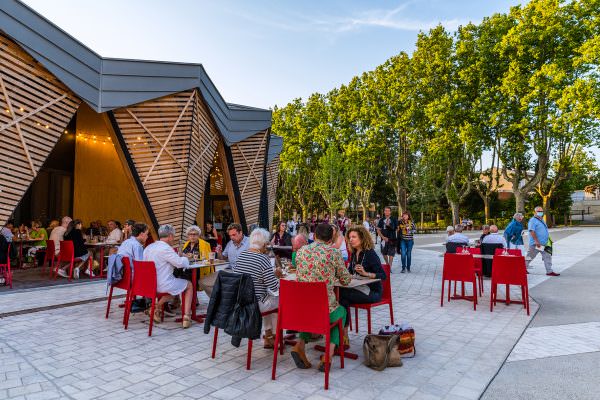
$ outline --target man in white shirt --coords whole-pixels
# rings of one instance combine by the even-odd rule
[[[105,242],[111,244],[115,244],[120,242],[122,237],[122,233],[121,231],[114,220],[109,220],[107,224],[108,230],[109,232]]]
[[[368,215],[363,222],[363,225],[368,232],[371,232],[371,227],[370,225]]]
[[[172,246],[176,243],[175,234],[175,229],[170,225],[161,225],[158,230],[158,234],[159,240],[147,246],[144,252],[144,261],[152,261],[155,263],[157,278],[157,292],[168,293],[172,296],[163,296],[156,305],[153,318],[155,323],[161,323],[161,312],[162,306],[174,296],[180,295],[185,296],[185,307],[182,325],[184,329],[191,327],[191,305],[193,294],[193,286],[188,280],[177,278],[173,275],[174,268],[186,268],[190,265],[187,257],[180,257],[174,250]]]
[[[499,234],[498,231],[498,227],[495,225],[491,225],[489,229],[490,229],[490,234],[483,238],[482,244],[502,244],[505,249],[507,245],[507,244],[506,240],[503,235]]]
[[[68,216],[64,216],[61,221],[61,225],[52,229],[49,239],[54,241],[55,249],[55,255],[59,256],[58,255],[60,251],[60,241],[64,241],[64,235],[69,224],[72,220],[72,218]]]
[[[458,224],[454,226],[454,233],[447,238],[447,242],[456,243],[461,243],[467,245],[469,242],[469,238],[465,235],[462,233],[463,229],[463,225],[462,224]]]

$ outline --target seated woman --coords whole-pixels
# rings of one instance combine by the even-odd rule
[[[43,263],[44,257],[45,252],[39,251],[46,248],[46,241],[48,238],[48,234],[46,230],[42,226],[40,221],[34,220],[31,224],[32,227],[28,237],[31,239],[38,239],[38,241],[34,242],[31,248],[30,247],[27,254],[29,258],[30,257],[37,256],[37,265],[41,265]]]
[[[209,244],[211,249],[216,248],[218,245],[218,233],[212,221],[208,220],[205,224],[205,239]]]
[[[279,283],[278,278],[282,277],[282,271],[279,267],[274,271],[269,258],[266,254],[270,236],[269,232],[261,228],[254,229],[249,238],[249,249],[241,252],[233,268],[233,272],[249,274],[252,277],[255,293],[261,313],[276,309],[279,303],[278,290],[279,292]],[[263,317],[264,341],[264,348],[273,348],[275,338],[273,332],[277,325],[277,314],[273,313]]]
[[[346,234],[351,250],[351,255],[349,265],[349,272],[352,274],[357,274],[364,277],[385,280],[387,277],[381,265],[381,261],[375,250],[371,235],[362,225],[350,227]],[[340,303],[346,310],[349,314],[349,305],[354,304],[374,303],[381,300],[383,291],[382,283],[378,281],[370,284],[361,286],[354,288],[339,288]],[[348,339],[348,331],[349,317],[345,322],[345,343]]]
[[[73,219],[68,225],[64,236],[64,240],[71,241],[73,242],[74,253],[74,257],[81,260],[78,265],[74,266],[73,271],[73,276],[75,279],[79,279],[80,269],[83,268],[84,273],[88,275],[90,274],[89,268],[87,268],[87,263],[90,255],[85,243],[81,229],[82,229],[82,221],[78,219]],[[69,278],[69,273],[67,270],[69,266],[68,263],[65,267],[58,269],[57,274],[63,277]]]
[[[339,226],[336,224],[332,224],[334,231],[334,236],[332,246],[340,251],[342,255],[344,262],[347,262],[349,257],[345,238],[343,233],[341,233]]]
[[[194,261],[194,255],[197,259],[195,260],[208,259],[211,249],[209,243],[201,239],[200,240],[201,230],[197,225],[191,225],[186,231],[187,240],[182,247],[182,254],[192,262]],[[176,269],[173,274],[179,278],[183,278],[191,281],[192,277],[192,270]],[[204,275],[202,269],[198,275],[197,273],[197,279],[199,279],[200,275]]]
[[[277,231],[273,235],[271,240],[271,244],[278,246],[290,246],[292,245],[291,241],[292,237],[287,231],[287,223],[281,220],[277,226]],[[275,254],[280,257],[291,259],[292,253],[292,249],[274,249]]]

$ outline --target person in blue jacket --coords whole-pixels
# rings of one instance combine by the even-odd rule
[[[504,238],[505,238],[509,248],[520,249],[524,255],[524,244],[522,234],[524,227],[522,222],[524,218],[523,213],[515,213],[511,222],[506,226],[504,233]]]

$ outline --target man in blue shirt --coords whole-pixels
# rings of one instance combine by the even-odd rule
[[[544,251],[544,247],[549,243],[549,234],[547,226],[543,219],[544,213],[543,208],[538,205],[535,209],[534,217],[529,220],[528,229],[530,235],[529,248],[526,259],[527,268],[529,268],[530,263],[540,252],[548,276],[558,276],[561,275],[552,271],[552,256],[548,252]]]

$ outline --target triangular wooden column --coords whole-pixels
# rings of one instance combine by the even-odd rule
[[[263,131],[231,146],[231,152],[235,169],[241,200],[247,226],[258,223],[263,176],[263,171],[265,160],[265,153],[267,149],[267,143],[268,131]]]
[[[12,213],[63,133],[65,128],[73,117],[81,101],[66,87],[17,45],[5,36],[0,34],[0,153],[2,157],[0,164],[0,222],[2,226]]]
[[[183,235],[184,229],[193,223],[202,195],[219,139],[218,131],[210,116],[205,104],[196,90],[190,90],[115,111],[114,115],[133,163],[158,224],[171,224],[177,229],[179,236]]]

